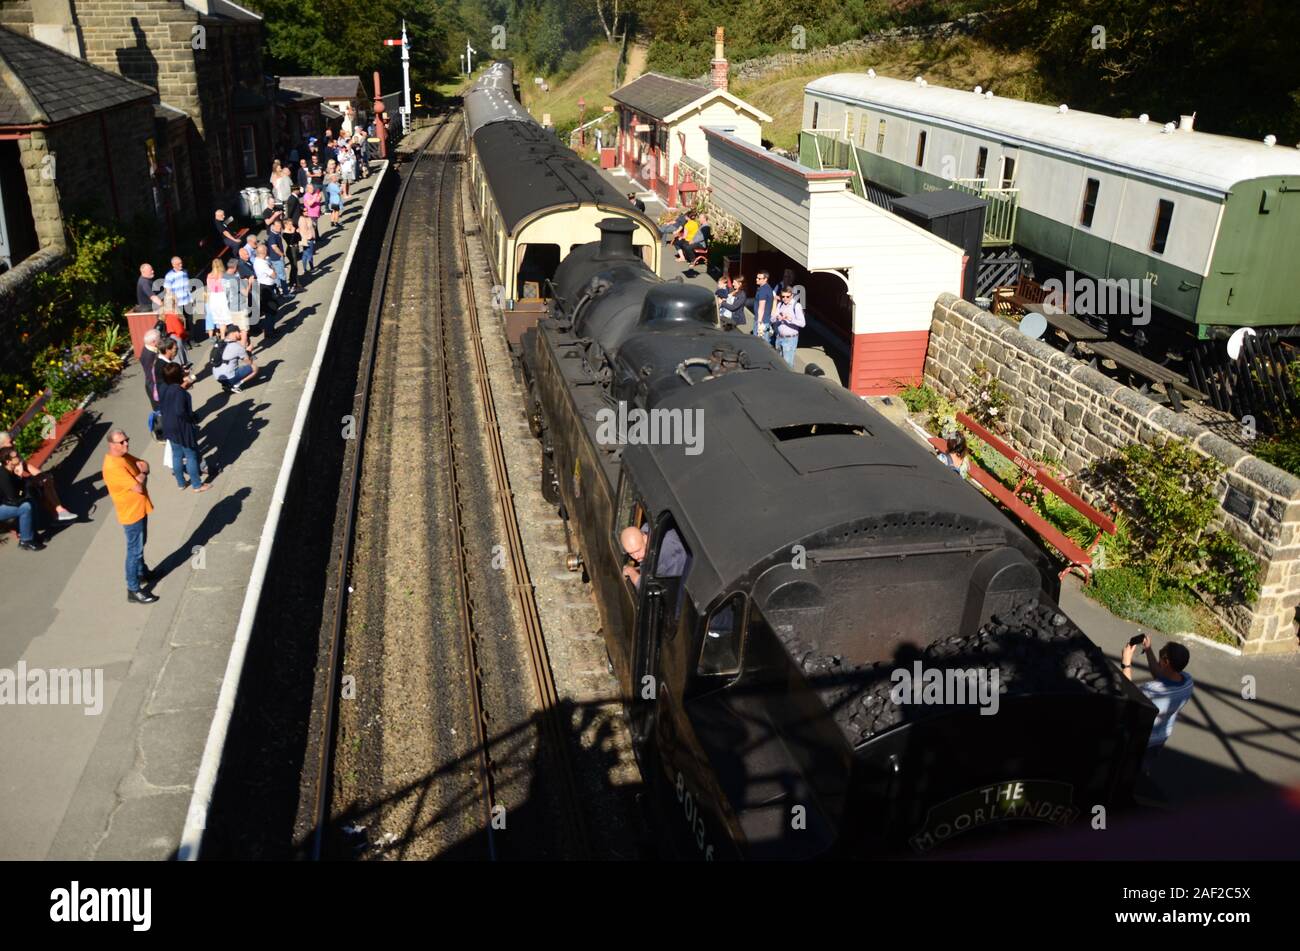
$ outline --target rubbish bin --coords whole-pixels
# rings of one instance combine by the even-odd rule
[[[241,217],[247,218],[253,216],[252,203],[253,189],[245,188],[239,192],[239,207]]]
[[[257,188],[258,204],[257,214],[262,214],[272,203],[272,193],[270,188],[263,187],[258,189]]]

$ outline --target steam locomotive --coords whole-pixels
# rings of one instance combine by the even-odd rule
[[[608,655],[626,701],[628,719],[655,813],[674,849],[708,859],[934,854],[946,845],[1046,825],[1070,825],[1097,805],[1121,806],[1130,799],[1155,710],[1056,605],[1058,581],[1047,554],[985,498],[866,404],[827,380],[791,371],[765,341],[719,326],[714,296],[705,288],[661,280],[633,248],[634,222],[613,218],[600,221],[601,240],[574,248],[556,270],[550,312],[522,337],[530,426],[543,443],[542,490],[576,529],[577,553],[595,588]],[[641,529],[646,545],[627,544],[627,529]]]

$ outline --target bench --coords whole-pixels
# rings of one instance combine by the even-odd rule
[[[966,429],[1013,463],[1021,471],[1021,478],[1014,489],[1010,489],[994,476],[971,460],[969,473],[972,480],[1033,530],[1065,558],[1068,564],[1060,573],[1061,578],[1076,569],[1087,583],[1090,578],[1094,553],[1104,534],[1115,535],[1115,523],[1062,484],[1040,463],[1015,450],[965,413],[959,413],[956,420]],[[1019,494],[1027,481],[1032,481],[1059,498],[1089,520],[1099,530],[1086,549],[1068,537],[1027,504]],[[946,451],[946,441],[937,437],[927,437],[930,444],[939,451]]]
[[[1185,395],[1196,401],[1208,401],[1208,395],[1193,387],[1185,376],[1158,364],[1119,344],[1111,341],[1098,341],[1085,344],[1093,355],[1091,363],[1095,370],[1100,359],[1109,359],[1132,374],[1137,374],[1148,381],[1162,384],[1174,411],[1179,412],[1183,410],[1182,396]],[[1146,394],[1149,384],[1144,381],[1138,391]]]
[[[66,413],[55,422],[54,426],[39,448],[32,452],[27,459],[28,463],[41,469],[62,440],[74,427],[84,411],[84,407],[79,407]],[[11,427],[11,431],[15,434],[33,422],[52,396],[52,389],[46,388],[27,408]]]
[[[66,435],[71,431],[84,412],[84,407],[79,407],[64,414],[55,424],[49,436],[43,440],[42,444],[25,459],[29,465],[43,470],[45,464]],[[16,440],[17,433],[35,421],[53,394],[49,387],[40,393],[9,428]],[[7,523],[16,527],[16,519],[10,519]]]
[[[1064,352],[1068,355],[1072,354],[1078,342],[1104,341],[1107,337],[1105,333],[1077,318],[1054,307],[1044,307],[1048,292],[1039,283],[1022,276],[1013,287],[1011,293],[1000,298],[1001,302],[1010,304],[1024,311],[1035,313],[1043,317],[1051,327],[1064,333],[1068,339]]]
[[[222,238],[221,243],[221,250],[214,256],[219,259],[224,259],[229,253],[231,249]],[[199,245],[199,250],[204,251],[211,246],[212,241],[217,239],[210,235],[200,240]],[[249,227],[245,227],[234,232],[236,238],[242,242],[250,231]],[[202,273],[207,274],[206,267]]]

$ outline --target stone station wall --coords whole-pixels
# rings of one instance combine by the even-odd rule
[[[1013,401],[1007,412],[1008,433],[1016,446],[1027,453],[1047,452],[1062,460],[1068,472],[1076,473],[1133,442],[1154,443],[1173,438],[1187,441],[1198,452],[1221,462],[1227,470],[1219,486],[1221,524],[1261,561],[1261,593],[1254,606],[1237,606],[1219,615],[1237,635],[1246,654],[1297,651],[1297,608],[1300,604],[1300,479],[1256,458],[1238,446],[1041,341],[1026,337],[1013,325],[947,293],[936,301],[925,368],[926,382],[948,395],[962,399],[975,367],[982,362],[996,374]],[[1247,518],[1224,510],[1221,505],[1230,487],[1250,502]]]

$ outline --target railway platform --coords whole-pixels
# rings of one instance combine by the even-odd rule
[[[179,490],[162,461],[164,444],[153,440],[144,427],[148,411],[138,362],[130,363],[111,393],[89,405],[90,421],[73,451],[54,470],[65,503],[83,519],[57,526],[46,550],[24,553],[11,541],[0,546],[0,599],[7,619],[0,629],[0,670],[44,673],[58,669],[88,671],[92,694],[80,704],[0,705],[0,859],[166,859],[176,855],[245,602],[259,596],[253,580],[298,412],[328,318],[341,296],[349,262],[383,171],[378,172],[357,185],[340,227],[327,233],[316,254],[317,271],[279,315],[273,340],[255,339],[259,377],[241,394],[224,394],[205,367],[191,392],[213,475],[211,490],[201,495]],[[154,503],[145,560],[161,578],[153,588],[160,600],[149,607],[126,602],[123,578],[124,536],[100,476],[106,433],[122,427],[133,439],[132,451],[151,464],[149,491]],[[192,351],[196,369],[208,357],[203,343]]]

